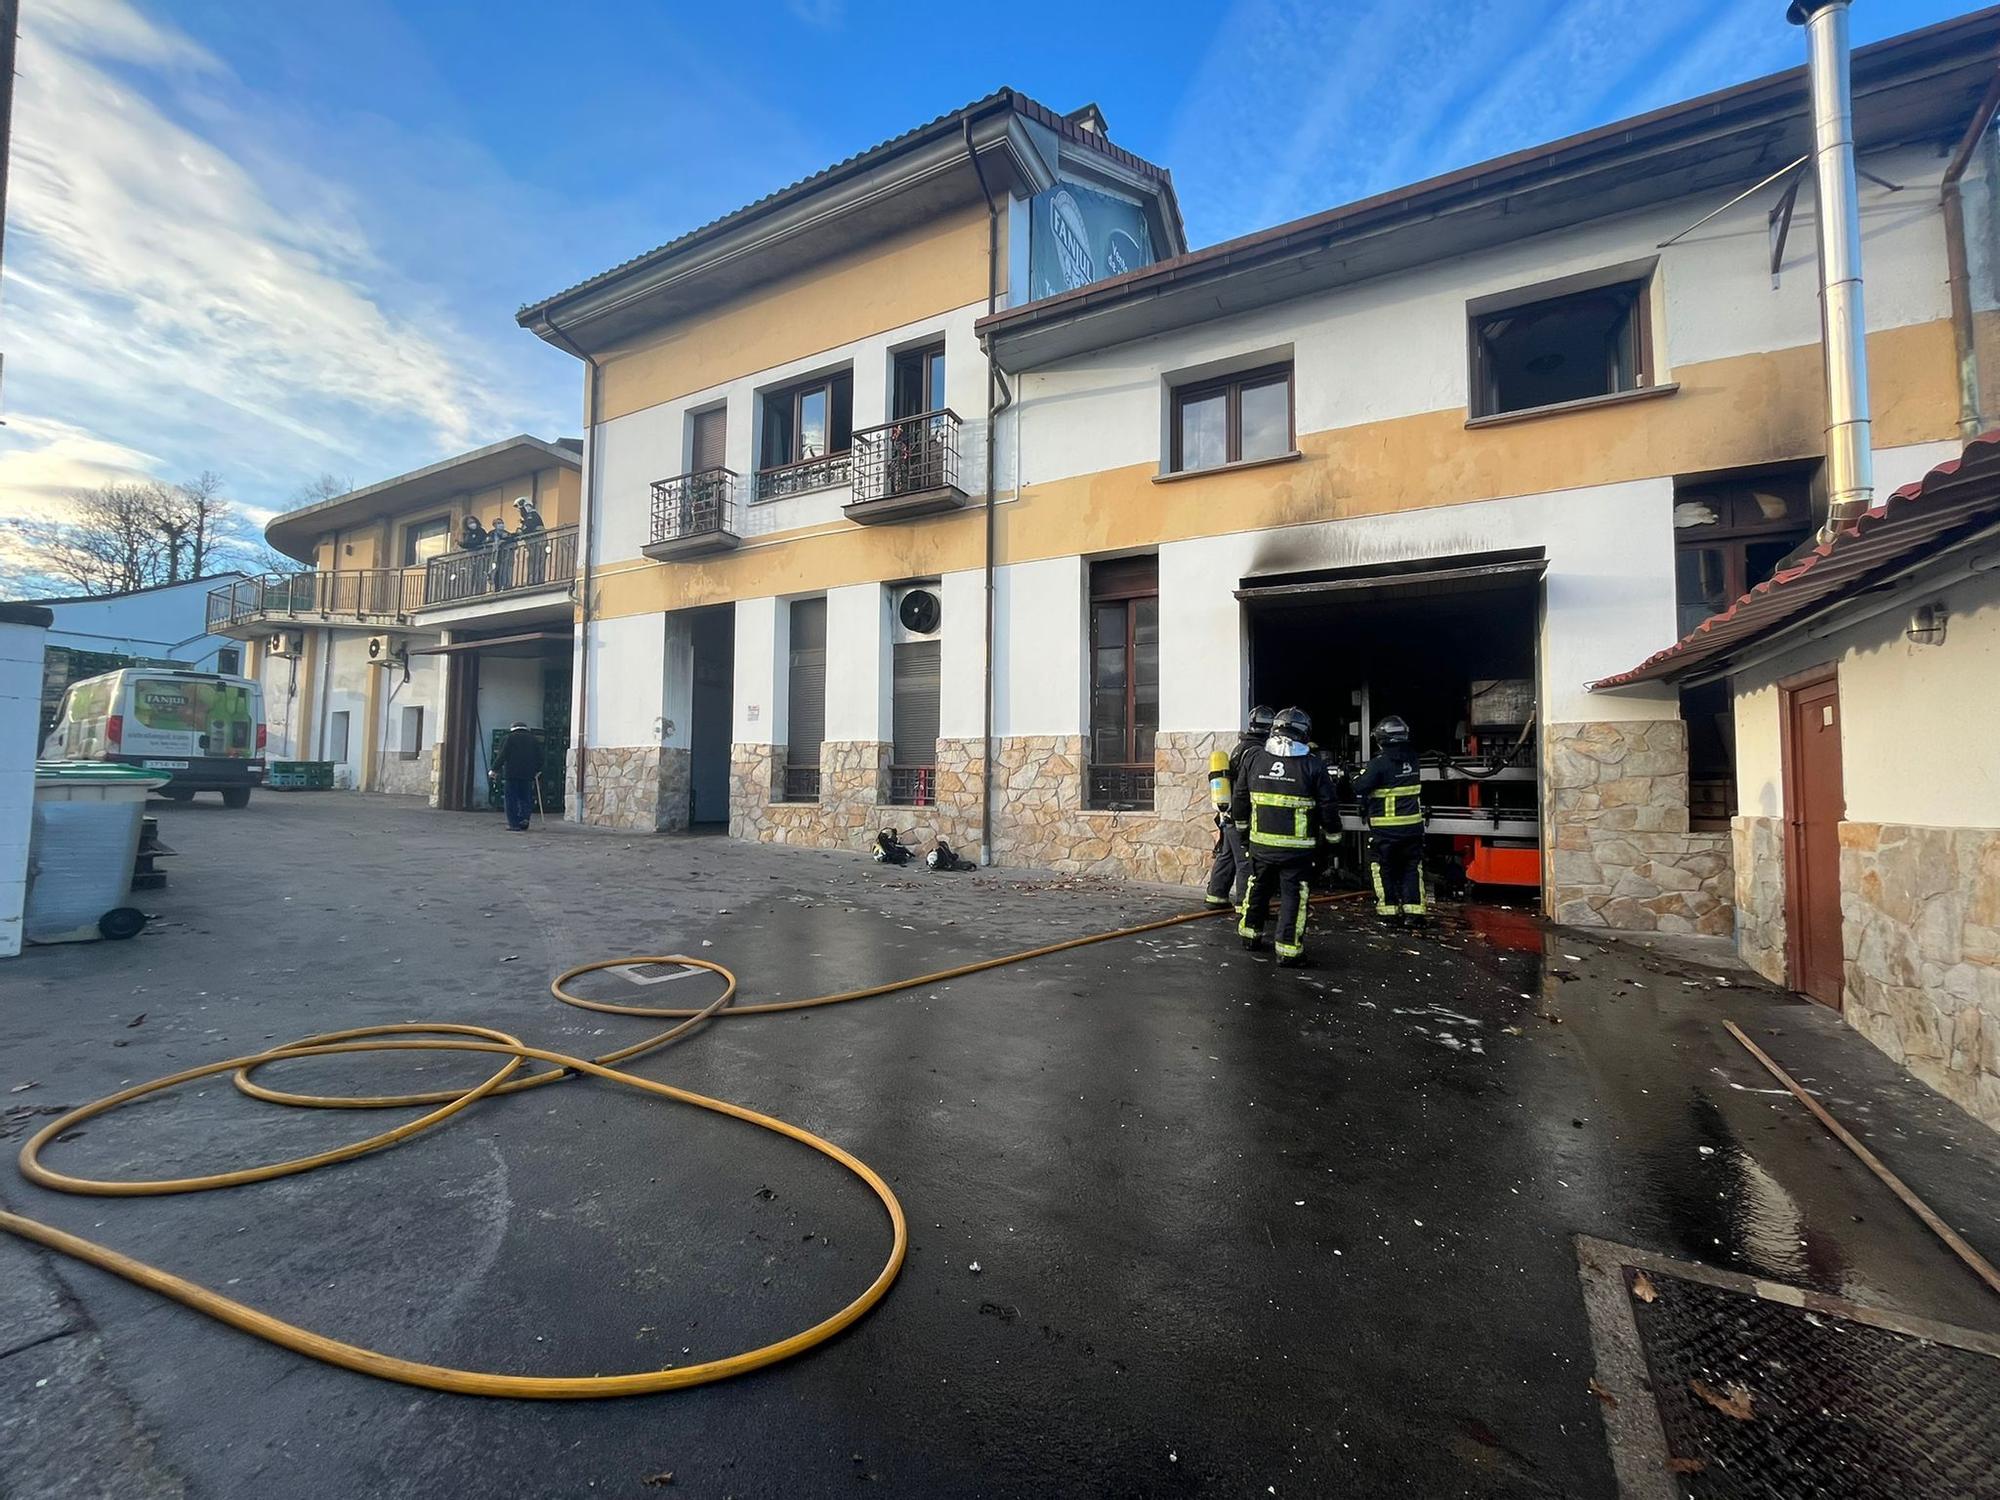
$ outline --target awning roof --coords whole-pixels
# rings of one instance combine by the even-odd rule
[[[1242,602],[1277,607],[1295,607],[1486,592],[1537,586],[1548,564],[1538,548],[1393,564],[1244,578],[1234,596]]]
[[[469,654],[483,652],[505,656],[532,656],[542,654],[550,644],[557,643],[567,646],[573,641],[572,633],[567,630],[531,630],[525,632],[481,638],[464,639],[432,646],[411,648],[407,654],[414,656]]]
[[[2000,428],[1972,440],[1959,457],[1933,468],[1924,478],[1902,487],[1831,539],[1822,542],[1670,646],[1627,671],[1589,684],[1593,690],[1613,689],[1651,681],[1674,681],[1707,666],[1721,663],[1805,618],[1865,593],[1916,563],[2000,521]]]
[[[562,441],[551,442],[522,433],[489,445],[359,489],[276,516],[267,524],[265,536],[275,548],[302,561],[311,561],[316,537],[329,529],[366,524],[381,515],[463,493],[477,491],[550,466],[581,469],[581,446]]]

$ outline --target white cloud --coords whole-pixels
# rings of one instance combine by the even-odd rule
[[[156,23],[121,0],[38,0],[28,13],[35,28],[69,50],[90,53],[100,58],[157,67],[174,67],[200,72],[221,72],[221,64],[208,52],[176,29]]]
[[[432,306],[399,314],[379,294],[383,257],[351,220],[349,191],[325,180],[290,178],[282,208],[248,167],[255,129],[235,107],[242,88],[206,50],[119,0],[48,0],[28,9],[21,39],[8,250],[8,382],[16,427],[60,415],[73,451],[78,435],[157,451],[154,469],[219,468],[276,496],[306,474],[376,452],[449,454],[521,426],[521,413],[482,372],[490,367]],[[0,468],[0,516],[16,511],[30,496]]]
[[[68,498],[77,491],[156,477],[160,466],[155,456],[97,436],[70,424],[50,419],[16,416],[0,432],[0,509],[11,518],[44,518],[64,513]]]
[[[1797,41],[1780,8],[1738,0],[1662,5],[1656,0],[1471,0],[1449,7],[1383,0],[1328,5],[1310,0],[1236,0],[1179,107],[1169,155],[1197,239],[1236,236],[1683,98],[1783,64],[1785,47]]]

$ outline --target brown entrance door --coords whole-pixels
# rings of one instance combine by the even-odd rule
[[[1829,673],[1784,688],[1786,755],[1784,805],[1786,828],[1787,925],[1793,986],[1814,999],[1837,1009],[1841,1006],[1844,964],[1841,928],[1838,827],[1844,812],[1838,679]]]

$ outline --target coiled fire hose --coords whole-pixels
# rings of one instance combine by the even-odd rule
[[[860,1178],[878,1198],[890,1221],[893,1242],[883,1266],[863,1292],[825,1320],[788,1337],[738,1354],[690,1365],[613,1375],[535,1376],[465,1370],[412,1361],[311,1332],[156,1266],[35,1219],[0,1210],[0,1229],[125,1278],[246,1333],[320,1361],[403,1384],[453,1393],[531,1399],[591,1399],[680,1389],[730,1378],[789,1359],[834,1337],[866,1314],[889,1291],[909,1248],[907,1224],[896,1195],[876,1171],[831,1141],[770,1115],[644,1078],[615,1066],[672,1044],[712,1019],[800,1010],[884,996],[1095,944],[1154,932],[1221,914],[1222,909],[1193,912],[1082,936],[900,980],[813,997],[735,1006],[736,977],[721,964],[679,954],[600,959],[564,970],[550,983],[551,994],[563,1003],[605,1013],[676,1020],[672,1027],[591,1060],[539,1048],[497,1029],[458,1023],[406,1023],[328,1032],[256,1053],[205,1064],[126,1088],[62,1114],[31,1137],[18,1153],[19,1170],[32,1182],[55,1191],[94,1196],[155,1196],[205,1191],[276,1179],[347,1161],[405,1142],[481,1102],[585,1075],[747,1122],[811,1147]],[[326,1151],[228,1172],[171,1179],[111,1180],[70,1176],[43,1164],[43,1149],[76,1126],[143,1098],[226,1072],[243,1094],[263,1101],[305,1108],[368,1109],[434,1106],[429,1113],[387,1131]],[[354,1097],[289,1092],[266,1086],[254,1074],[286,1060],[386,1051],[440,1051],[485,1054],[501,1060],[494,1073],[470,1089]],[[654,963],[685,965],[711,971],[724,980],[723,994],[698,1009],[626,1006],[573,993],[566,985],[593,971]],[[542,1072],[519,1073],[530,1060],[548,1065]]]

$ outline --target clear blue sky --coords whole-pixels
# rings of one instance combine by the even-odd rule
[[[1194,243],[1217,240],[1796,63],[1803,43],[1776,0],[1249,0],[1230,5],[1163,0],[1145,7],[1024,4],[997,10],[819,0],[703,6],[659,0],[359,0],[247,4],[240,0],[25,0],[0,345],[6,352],[0,519],[48,509],[68,485],[217,469],[245,505],[268,511],[322,470],[367,483],[523,428],[550,437],[579,431],[580,377],[574,363],[513,326],[514,309],[1005,83],[1062,111],[1095,99],[1120,143],[1173,169]],[[1869,41],[1961,12],[1954,0],[1858,0],[1856,40]]]

